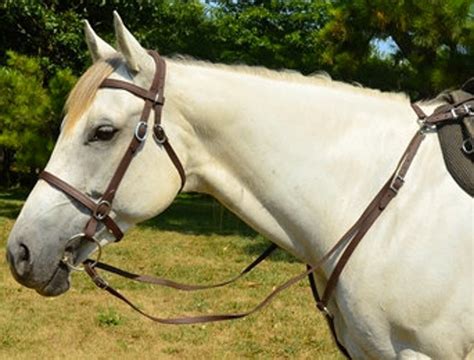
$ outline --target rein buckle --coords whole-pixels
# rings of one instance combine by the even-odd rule
[[[323,313],[325,317],[332,319],[334,318],[333,314],[331,313],[325,304],[321,302],[317,302],[317,308]]]
[[[156,124],[153,129],[154,131],[154,138],[156,142],[162,145],[168,141],[168,138],[164,129],[160,124]]]
[[[397,173],[393,178],[390,184],[390,189],[396,194],[398,194],[399,189],[402,187],[405,181],[405,179],[401,176]],[[397,184],[398,182],[398,186]]]
[[[135,129],[134,135],[139,142],[143,142],[146,139],[147,135],[147,131],[148,125],[146,122],[140,121],[139,121]]]
[[[101,221],[105,219],[107,217],[111,210],[112,206],[110,202],[102,199],[98,203],[94,210],[92,215],[96,220]]]

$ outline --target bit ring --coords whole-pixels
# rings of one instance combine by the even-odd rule
[[[85,238],[90,241],[94,242],[97,246],[98,252],[96,259],[90,264],[93,268],[99,261],[102,255],[102,245],[99,243],[101,242],[94,237],[90,238],[86,237],[84,233],[80,233],[71,237],[68,242],[69,242],[78,238]],[[77,271],[84,271],[84,267],[82,266],[77,266],[73,264],[73,260],[71,256],[70,255],[65,253],[62,258],[60,262],[67,266],[70,270]]]

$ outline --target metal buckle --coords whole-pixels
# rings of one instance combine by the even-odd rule
[[[428,124],[427,124],[424,122],[420,123],[420,127],[419,132],[423,135],[430,133],[438,132],[437,131],[436,125]]]
[[[456,113],[457,108],[452,108],[450,111],[453,118],[453,119],[457,119],[457,118],[461,116]]]
[[[464,104],[463,107],[468,117],[469,116],[474,116],[474,107],[469,104]]]
[[[92,241],[97,245],[98,253],[96,259],[93,261],[91,266],[94,267],[99,261],[102,255],[102,247],[99,241],[94,237],[90,238],[86,237],[84,233],[80,233],[71,237],[68,241],[68,243],[78,238],[85,238],[88,240]],[[84,267],[80,267],[73,264],[73,259],[71,255],[72,254],[65,253],[60,261],[62,263],[67,266],[70,270],[77,271],[84,271]]]
[[[160,124],[156,124],[154,127],[153,135],[156,142],[162,145],[163,144],[167,142],[168,140],[166,133],[164,129]]]
[[[398,192],[401,187],[404,183],[405,182],[404,178],[399,175],[397,169],[397,173],[392,180],[389,187],[395,194],[398,194]],[[398,189],[395,187],[395,183],[398,179],[401,183],[401,185]]]
[[[474,139],[472,138],[467,138],[469,139],[465,139],[462,144],[462,149],[464,153],[470,155],[474,153]]]
[[[427,124],[425,119],[419,118],[418,117],[417,122],[420,127],[419,131],[421,134],[425,134],[435,132],[437,131],[436,126],[436,125],[431,124]]]
[[[463,105],[462,109],[457,108],[453,108],[450,110],[451,114],[453,117],[453,119],[456,119],[467,116],[474,116],[474,109],[470,106],[472,105],[464,104]]]
[[[139,121],[141,122],[138,122],[137,126],[136,126],[134,134],[136,138],[139,142],[143,142],[146,138],[147,136],[147,132],[148,124],[145,122]],[[142,127],[144,129],[144,133],[142,135],[141,132]]]
[[[318,302],[317,304],[317,308],[327,317],[331,319],[335,318],[334,317],[332,313],[329,310],[322,302]]]
[[[111,210],[112,206],[110,202],[102,199],[97,204],[94,210],[92,215],[96,220],[101,221],[105,219],[107,217]],[[102,212],[99,212],[100,208],[105,205],[106,207],[106,211]]]
[[[94,277],[92,279],[96,286],[100,288],[101,289],[106,289],[109,285],[103,278],[98,275],[94,275]]]

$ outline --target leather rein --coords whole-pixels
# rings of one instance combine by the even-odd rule
[[[328,305],[339,278],[350,257],[362,239],[393,198],[397,195],[404,183],[404,179],[426,133],[435,130],[436,126],[447,122],[458,121],[473,114],[474,109],[466,104],[472,98],[438,111],[427,117],[417,104],[411,104],[419,119],[420,129],[413,137],[404,152],[395,170],[355,223],[342,237],[317,263],[307,266],[307,270],[275,288],[264,300],[251,310],[240,313],[206,315],[190,317],[164,318],[155,317],[143,311],[111,286],[98,274],[97,268],[135,281],[187,291],[193,291],[220,287],[234,282],[249,272],[272,253],[277,247],[274,243],[239,274],[233,278],[214,285],[196,285],[182,284],[171,280],[128,272],[96,260],[87,259],[84,263],[84,269],[97,286],[118,298],[149,319],[163,324],[189,324],[210,322],[242,318],[257,311],[266,305],[279,293],[305,277],[309,277],[311,287],[318,309],[322,311],[327,319],[335,340],[341,351],[349,358],[349,355],[339,342],[335,334],[333,316],[329,310]],[[127,149],[101,198],[97,201],[83,193],[51,173],[44,171],[40,174],[40,178],[86,207],[92,213],[82,232],[71,238],[81,237],[97,244],[100,258],[101,245],[94,236],[101,222],[115,238],[117,243],[123,237],[123,233],[110,215],[115,194],[132,160],[146,138],[148,133],[148,119],[151,111],[154,110],[153,138],[156,143],[164,148],[179,174],[181,181],[181,191],[185,183],[185,171],[177,155],[173,149],[161,124],[162,110],[164,103],[164,90],[166,63],[155,51],[149,51],[156,65],[155,76],[149,89],[147,90],[125,81],[106,79],[101,83],[100,88],[109,88],[125,90],[144,100],[145,104],[139,121],[135,129],[134,135]],[[321,298],[316,287],[314,272],[323,265],[340,249],[344,249],[330,276]],[[72,269],[76,269],[69,258],[65,257],[62,261]]]

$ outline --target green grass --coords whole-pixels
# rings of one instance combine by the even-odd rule
[[[266,309],[245,319],[221,323],[185,326],[169,326],[152,323],[93,285],[84,274],[74,273],[72,289],[65,295],[55,298],[44,298],[16,283],[10,275],[5,259],[6,239],[26,195],[20,191],[12,192],[0,192],[0,359],[41,359],[45,358],[92,359],[222,359],[248,358],[269,359],[342,359],[333,344],[323,319],[315,309],[307,282],[302,282],[282,294]],[[211,199],[194,195],[180,196],[164,214],[132,229],[120,244],[105,248],[104,261],[120,265],[129,270],[169,277],[182,282],[195,283],[215,282],[237,273],[257,256],[269,243]],[[135,283],[105,275],[107,280],[146,310],[160,316],[172,316],[242,311],[252,307],[278,284],[304,269],[304,265],[283,251],[279,251],[257,269],[236,284],[205,292],[187,293]]]

